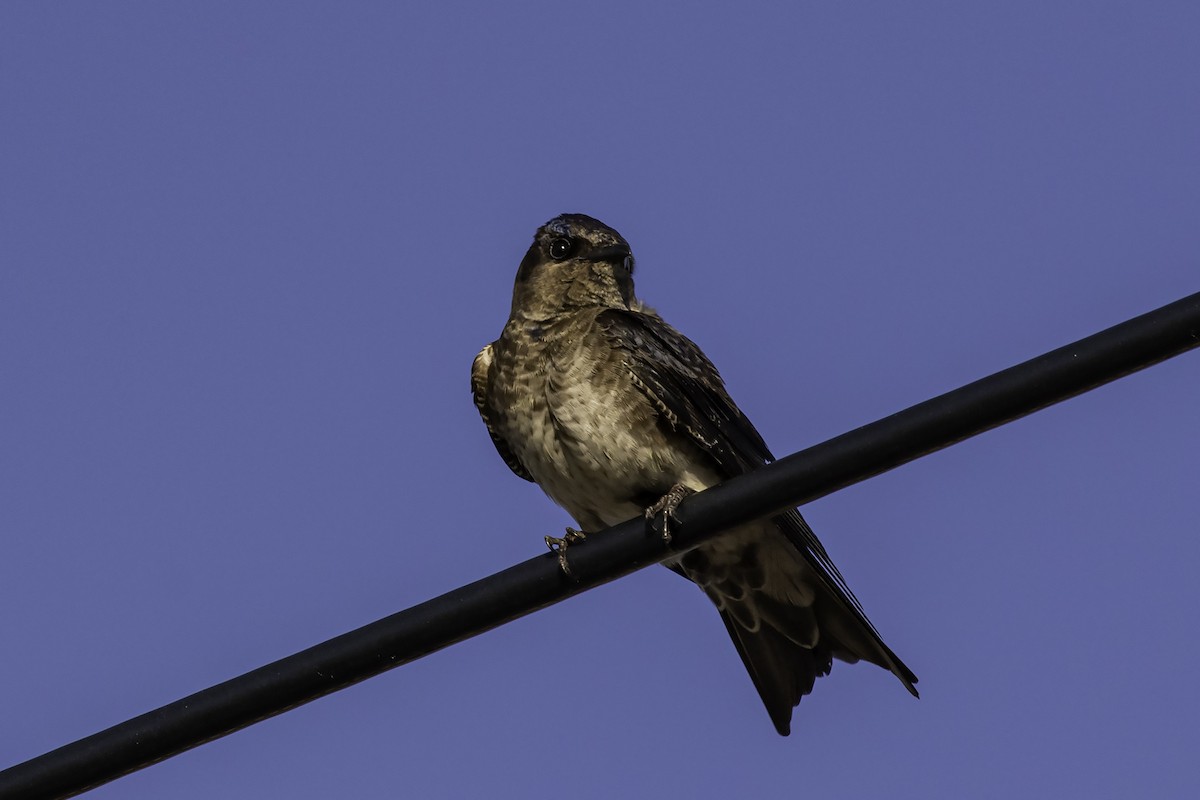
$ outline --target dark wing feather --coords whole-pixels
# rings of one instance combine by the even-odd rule
[[[754,469],[774,459],[763,438],[729,396],[717,370],[697,346],[655,314],[609,309],[597,316],[597,323],[608,332],[612,345],[626,351],[633,377],[673,429],[685,431],[713,460],[724,477],[732,477]]]
[[[716,369],[695,344],[653,313],[613,309],[604,311],[597,320],[608,332],[615,346],[625,349],[636,381],[674,429],[685,431],[727,479],[753,470],[775,459],[759,433],[729,396]],[[884,643],[819,540],[797,510],[791,510],[772,519],[794,545],[824,587],[830,599],[857,624],[835,632],[843,647],[833,653],[849,661],[861,656],[893,672],[915,696],[916,677]],[[738,641],[741,654],[746,660],[745,644]]]
[[[490,374],[493,357],[493,345],[489,344],[481,350],[472,364],[471,385],[474,402],[496,449],[503,460],[516,475],[528,481],[533,482],[532,476],[507,443],[497,432],[491,419],[491,410],[488,401],[488,391],[490,383]]]

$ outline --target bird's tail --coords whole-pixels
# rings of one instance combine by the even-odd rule
[[[767,624],[761,624],[755,629],[747,628],[728,610],[721,610],[720,615],[778,733],[783,736],[789,736],[792,713],[802,697],[810,693],[817,677],[828,675],[832,661],[830,652],[823,646],[806,647]]]
[[[760,593],[741,601],[722,599],[720,615],[777,731],[784,736],[789,735],[793,710],[804,696],[811,692],[817,678],[829,674],[833,658],[852,663],[863,659],[893,672],[913,695],[917,697],[916,676],[873,632],[857,625],[854,616],[837,607],[836,598],[819,596],[812,606],[786,605]]]
[[[729,550],[730,540],[714,540],[726,564],[738,563],[740,580],[730,580],[732,573],[715,568],[709,556],[719,551],[701,547],[684,556],[678,571],[697,583],[714,602],[740,656],[779,734],[788,736],[793,708],[811,691],[817,678],[829,674],[834,658],[851,663],[864,660],[891,671],[915,697],[917,677],[882,640],[817,539],[799,514],[792,512],[773,519],[774,525],[792,544],[770,548],[772,579],[764,580],[761,572],[749,565],[764,556],[761,538],[748,537],[742,553]],[[760,536],[774,537],[776,531],[763,531]]]

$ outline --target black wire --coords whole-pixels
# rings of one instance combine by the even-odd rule
[[[648,534],[644,520],[631,520],[592,537],[569,550],[572,579],[563,575],[553,554],[543,555],[0,772],[0,798],[27,800],[69,797],[401,665],[656,562],[671,554],[660,536]],[[830,440],[684,500],[672,529],[674,551],[686,549],[731,527],[815,499],[1200,345],[1200,292],[1059,349]]]

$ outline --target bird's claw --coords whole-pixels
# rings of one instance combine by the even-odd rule
[[[670,529],[670,522],[674,517],[676,511],[682,500],[696,491],[678,482],[664,495],[657,502],[645,509],[645,518],[650,522],[661,512],[663,513],[662,526],[662,536],[664,543],[670,544],[672,540]]]
[[[574,578],[567,561],[566,554],[569,545],[586,540],[586,534],[582,531],[567,526],[564,537],[545,536],[545,543],[551,551],[557,554],[560,570],[569,577]]]

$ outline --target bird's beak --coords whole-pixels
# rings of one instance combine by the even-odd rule
[[[628,274],[633,272],[634,260],[630,248],[623,245],[614,245],[608,247],[596,249],[589,252],[586,257],[592,261],[604,261],[623,268]]]

